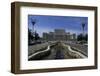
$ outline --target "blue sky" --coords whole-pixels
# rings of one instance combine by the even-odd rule
[[[36,22],[34,25],[34,29],[42,38],[42,33],[45,32],[51,32],[52,31],[53,33],[54,29],[64,29],[67,31],[65,32],[76,33],[77,34],[82,33],[82,25],[81,27],[83,21],[85,24],[85,30],[84,28],[86,34],[88,30],[88,17],[82,17],[68,16],[57,16],[43,15],[28,15],[28,25],[29,29],[33,30],[32,20],[35,20]]]

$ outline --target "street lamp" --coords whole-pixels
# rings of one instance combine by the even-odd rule
[[[34,26],[36,22],[36,20],[31,18],[31,22],[33,27],[33,32],[35,32],[34,27]]]
[[[84,37],[84,33],[85,23],[82,23],[82,25],[83,35]]]

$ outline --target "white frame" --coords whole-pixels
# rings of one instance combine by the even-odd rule
[[[20,36],[21,40],[20,38],[21,42],[20,40],[21,47],[20,51],[21,61],[20,60],[21,67],[19,67],[23,70],[24,69],[36,69],[51,68],[68,67],[81,66],[85,66],[94,65],[94,11],[90,10],[92,11],[81,10],[77,9],[78,10],[74,9],[76,10],[70,9],[61,9],[49,8],[33,7],[21,7],[20,12],[20,19],[21,19],[20,23],[21,21],[20,26],[21,24],[20,28],[21,32]],[[31,14],[35,15],[33,14],[42,15],[47,15],[62,16],[71,16],[84,17],[88,17],[88,36],[89,34],[88,39],[88,58],[82,59],[73,59],[57,60],[50,60],[34,61],[28,61],[28,39],[27,41],[28,37],[27,38],[28,34],[28,18],[27,18],[29,14],[33,15]],[[62,63],[67,63],[65,64]]]

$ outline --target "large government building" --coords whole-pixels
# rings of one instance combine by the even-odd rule
[[[54,32],[50,32],[48,33],[44,32],[43,35],[43,40],[52,41],[56,40],[57,42],[57,40],[60,41],[67,41],[76,40],[76,34],[75,33],[71,34],[70,32],[67,32],[63,29],[55,29]]]

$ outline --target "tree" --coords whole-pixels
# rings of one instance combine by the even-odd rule
[[[78,42],[79,41],[82,41],[83,37],[82,33],[81,35],[80,33],[77,37]]]
[[[88,39],[88,34],[86,34],[84,38],[85,41],[89,40]]]
[[[35,41],[39,40],[40,38],[39,34],[35,31]]]
[[[79,34],[77,37],[78,42],[79,41],[83,41],[81,40],[86,41],[88,40],[88,34],[82,35],[84,34]]]
[[[30,29],[28,29],[28,42],[30,43],[34,38]]]

